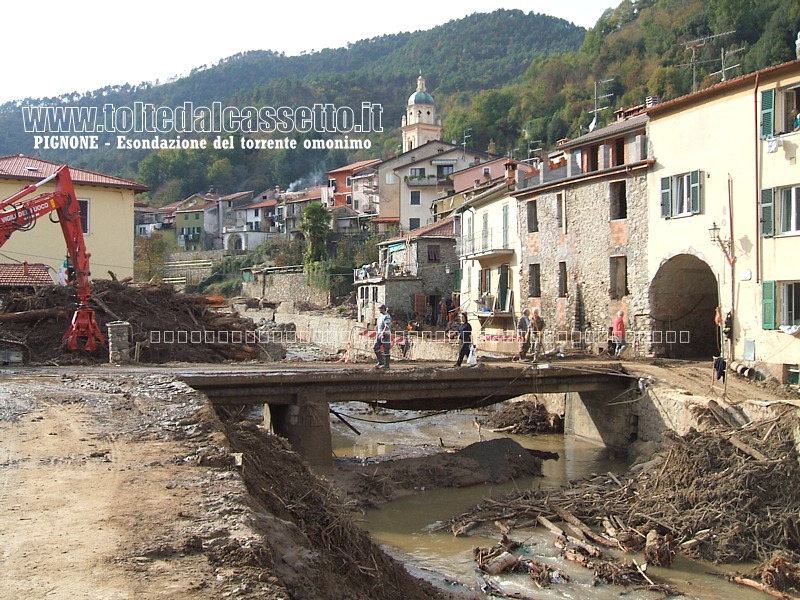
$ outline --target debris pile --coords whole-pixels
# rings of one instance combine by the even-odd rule
[[[563,418],[559,415],[548,413],[546,406],[538,401],[520,401],[516,402],[504,403],[502,408],[491,414],[486,421],[486,427],[495,432],[505,432],[520,435],[532,435],[540,433],[563,433]]]
[[[401,564],[384,553],[352,519],[347,505],[326,481],[313,475],[284,439],[268,434],[252,423],[227,421],[227,434],[233,449],[243,455],[242,475],[257,509],[271,533],[265,536],[267,562],[275,569],[292,598],[381,598],[387,600],[419,600],[452,598],[450,594],[437,590],[430,584],[413,578]]]
[[[284,351],[279,345],[261,342],[251,320],[220,309],[219,299],[196,294],[182,294],[169,285],[139,284],[107,280],[94,280],[91,302],[100,330],[105,333],[110,321],[123,321],[130,324],[130,344],[136,360],[147,363],[182,362],[216,362],[258,359],[281,360]],[[12,290],[0,297],[0,342],[19,348],[24,348],[29,363],[86,364],[108,362],[107,347],[91,354],[81,351],[70,353],[62,344],[62,336],[67,329],[76,303],[75,289],[69,286],[47,286],[31,291]]]
[[[797,565],[800,548],[800,487],[792,483],[800,479],[796,434],[800,427],[800,419],[795,409],[789,409],[776,418],[738,428],[718,427],[705,432],[692,431],[684,436],[670,435],[668,448],[659,460],[654,460],[624,476],[610,474],[576,482],[558,491],[529,490],[484,502],[469,512],[453,519],[446,524],[453,532],[463,533],[466,526],[489,525],[520,528],[555,522],[553,529],[558,532],[567,527],[586,540],[605,541],[625,551],[644,551],[649,562],[669,566],[675,551],[714,563],[735,563],[773,560],[777,551],[786,557],[765,571],[770,579],[792,585],[800,569]]]

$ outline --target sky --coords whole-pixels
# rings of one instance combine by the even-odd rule
[[[225,0],[213,3],[179,0],[139,0],[134,3],[82,0],[67,3],[39,0],[34,4],[18,1],[5,3],[3,10],[5,58],[0,73],[0,103],[31,97],[53,96],[74,91],[84,92],[110,85],[165,81],[175,76],[188,74],[193,68],[212,64],[237,53],[252,50],[272,50],[290,55],[343,46],[350,43],[387,34],[427,29],[478,12],[491,12],[501,8],[548,14],[591,29],[606,9],[617,7],[621,0],[499,1],[464,0],[432,3],[428,0],[405,0],[397,11],[387,3],[345,0],[334,2],[258,2],[251,0]]]

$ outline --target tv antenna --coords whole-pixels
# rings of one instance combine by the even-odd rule
[[[599,94],[599,87],[605,84],[612,82],[615,78],[610,78],[594,82],[594,109],[589,111],[589,113],[594,115],[593,119],[589,126],[589,132],[593,131],[597,124],[597,113],[610,107],[607,105],[598,108],[598,100],[612,97],[614,93]]]
[[[465,154],[467,142],[467,140],[473,136],[471,136],[472,128],[468,128],[463,130],[463,140],[461,146],[462,144],[463,151]]]
[[[721,51],[721,69],[718,71],[709,74],[712,75],[716,75],[721,74],[721,81],[726,81],[726,71],[739,67],[742,63],[738,63],[734,65],[726,66],[726,58],[731,55],[742,51],[746,48],[742,47],[726,52],[724,48]]]
[[[735,33],[735,30],[725,32],[711,35],[687,41],[683,43],[686,50],[691,49],[692,53],[692,58],[690,64],[692,66],[693,80],[692,92],[696,92],[697,88],[696,68],[698,63],[696,59],[696,51],[698,47],[705,46],[706,43],[717,38]]]

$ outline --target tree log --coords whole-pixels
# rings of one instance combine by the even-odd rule
[[[32,322],[48,318],[67,318],[67,312],[62,309],[51,308],[49,309],[40,309],[21,312],[7,313],[0,314],[0,323],[21,323]]]

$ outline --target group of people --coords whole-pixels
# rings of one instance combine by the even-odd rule
[[[518,336],[520,341],[519,360],[526,360],[528,352],[531,351],[534,362],[541,353],[545,323],[538,308],[534,308],[532,313],[530,308],[525,308],[518,322],[517,327]]]
[[[527,360],[529,351],[534,362],[542,354],[545,323],[538,308],[525,308],[517,324],[517,331],[520,342],[518,360]],[[376,331],[376,337],[373,349],[377,359],[376,368],[390,369],[391,332],[392,320],[386,305],[381,304],[379,308]],[[467,312],[461,312],[459,327],[450,333],[450,338],[459,341],[459,352],[455,366],[461,367],[465,359],[470,363],[470,356],[474,349],[472,329]],[[626,328],[624,318],[624,312],[620,309],[612,322],[609,352],[618,357],[626,346]]]

